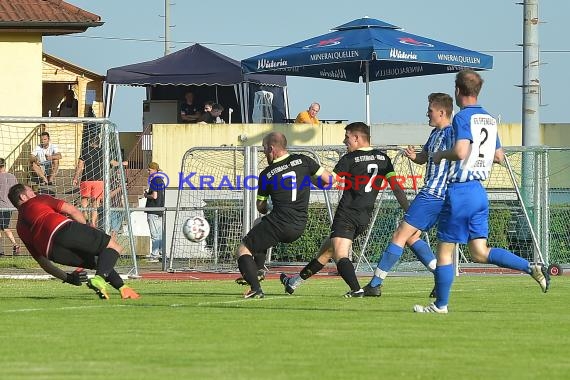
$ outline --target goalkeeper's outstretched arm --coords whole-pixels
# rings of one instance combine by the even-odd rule
[[[49,274],[63,281],[66,281],[67,277],[67,273],[65,272],[61,269],[55,266],[47,257],[43,256],[37,256],[39,257],[34,257],[35,259],[43,270]]]

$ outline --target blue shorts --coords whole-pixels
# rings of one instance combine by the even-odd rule
[[[473,181],[458,183],[450,183],[447,188],[446,197],[440,217],[438,227],[437,237],[439,241],[453,243],[460,243],[464,244],[472,240],[479,238],[488,238],[488,232],[489,203],[486,192],[480,181],[473,180]]]
[[[46,176],[47,176],[51,175],[52,169],[52,161],[48,160],[40,162],[39,163],[39,164],[43,169]]]
[[[444,203],[444,199],[438,198],[424,192],[419,192],[410,205],[404,216],[404,221],[421,231],[427,231],[433,227],[437,222]]]

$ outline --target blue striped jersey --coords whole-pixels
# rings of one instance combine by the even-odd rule
[[[439,129],[434,127],[423,149],[427,153],[428,157],[426,164],[426,168],[424,181],[424,185],[420,191],[442,199],[445,197],[448,170],[449,164],[447,160],[443,160],[438,164],[434,164],[432,157],[433,153],[446,150],[451,149],[454,141],[453,136],[453,130],[451,126]]]

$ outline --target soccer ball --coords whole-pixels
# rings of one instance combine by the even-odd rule
[[[200,242],[204,240],[208,235],[210,231],[210,227],[208,222],[204,218],[199,216],[195,216],[186,220],[183,226],[182,231],[185,237],[189,240],[193,242]]]

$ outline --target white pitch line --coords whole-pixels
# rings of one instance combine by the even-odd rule
[[[54,276],[47,274],[0,274],[0,279],[24,280],[57,280]],[[123,280],[131,278],[127,275],[120,275]],[[87,278],[93,278],[95,274],[89,274]]]
[[[208,306],[212,305],[231,304],[236,304],[246,302],[258,301],[269,300],[293,299],[296,297],[290,297],[284,296],[282,297],[265,297],[262,299],[240,299],[227,301],[209,302],[202,302],[197,304],[197,306]]]
[[[4,310],[1,312],[6,313],[31,312],[40,311],[64,310],[70,310],[79,309],[77,310],[86,309],[100,308],[113,307],[126,307],[130,305],[94,305],[92,306],[72,306],[53,308],[34,308],[16,309]]]

